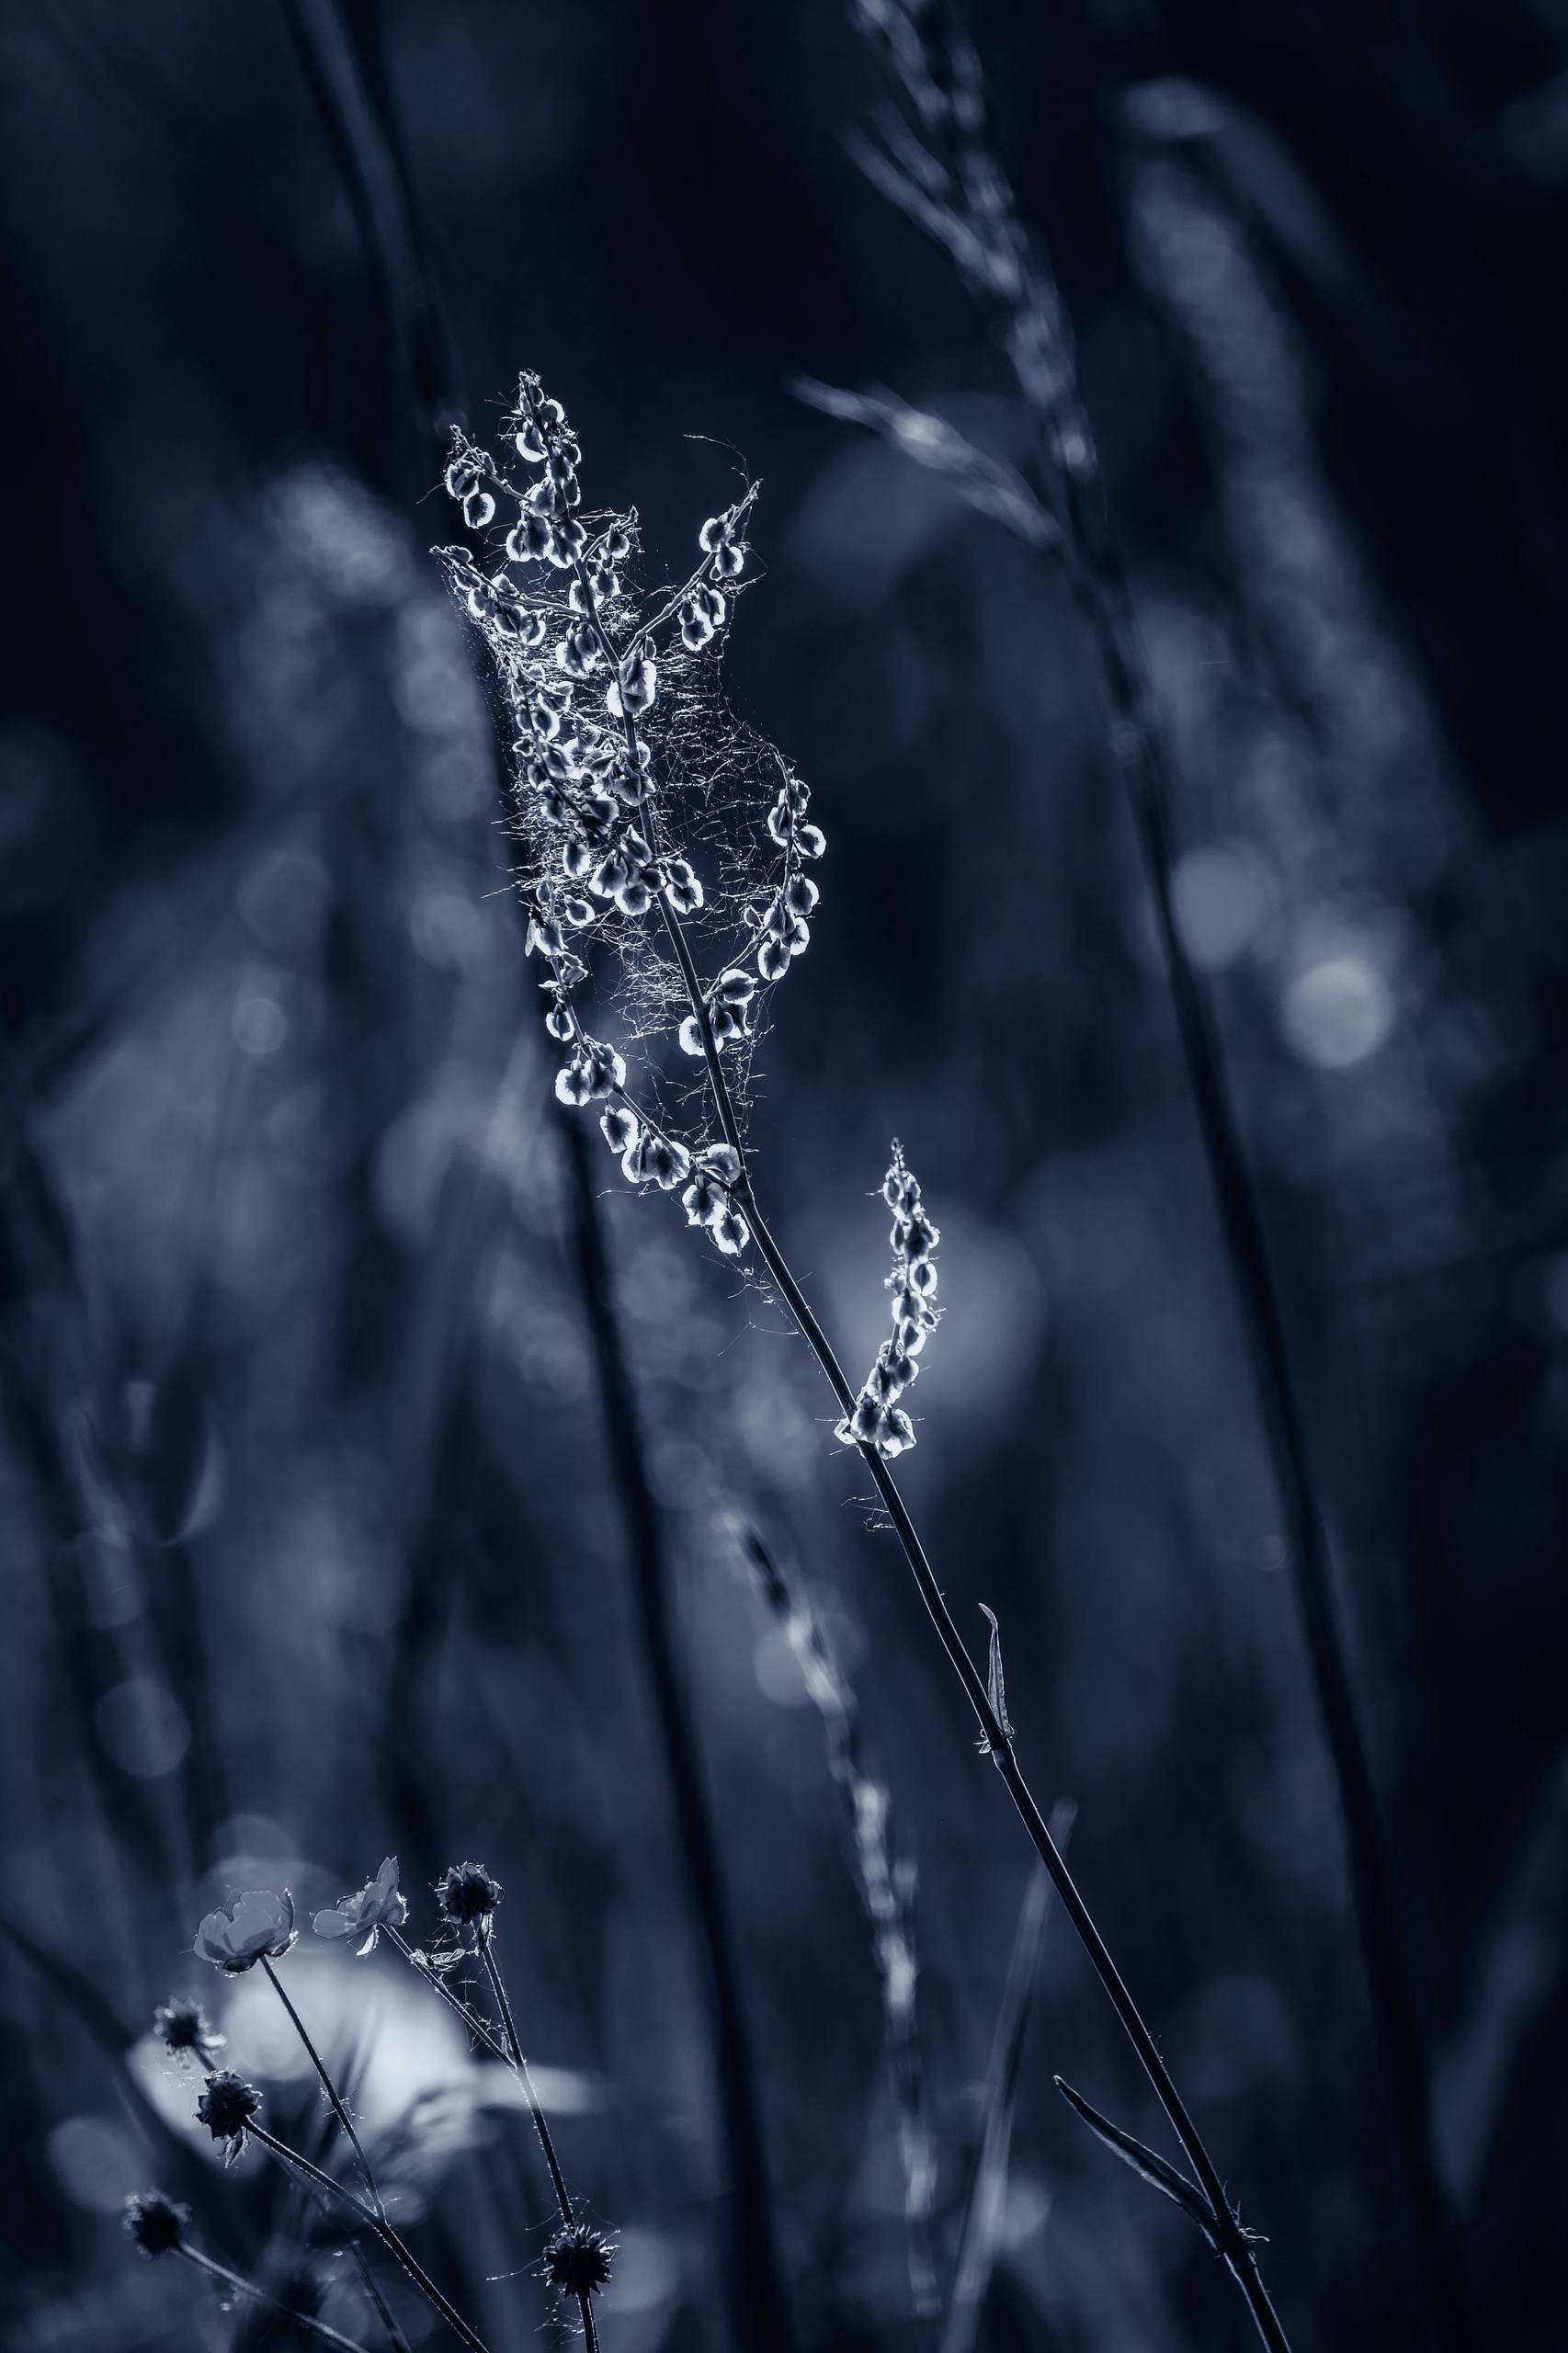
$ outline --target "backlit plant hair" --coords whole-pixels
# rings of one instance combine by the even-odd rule
[[[858,1447],[994,1763],[1198,2179],[1192,2181],[1103,2118],[1091,2120],[1119,2154],[1185,2210],[1236,2279],[1265,2345],[1286,2353],[1288,2342],[1258,2271],[1255,2234],[1240,2222],[1208,2151],[1076,1886],[1019,1767],[1002,1699],[1000,1640],[993,1618],[988,1675],[980,1674],[959,1632],[889,1465],[915,1435],[900,1404],[875,1415],[877,1369],[858,1396],[762,1216],[752,1184],[742,1128],[749,1051],[764,995],[808,943],[818,889],[806,871],[826,847],[806,813],[810,795],[779,754],[727,719],[710,663],[731,619],[756,485],[700,528],[698,566],[674,592],[646,598],[631,578],[639,543],[636,515],[584,509],[578,446],[561,405],[527,372],[506,425],[527,475],[517,483],[459,430],[445,481],[478,545],[437,551],[488,651],[514,738],[513,830],[522,854],[517,885],[529,911],[527,951],[540,960],[548,1032],[564,1049],[555,1091],[565,1105],[599,1106],[604,1135],[638,1189],[679,1190],[688,1221],[737,1259],[754,1248],[834,1390],[843,1442]],[[894,1382],[928,1324],[899,1302],[930,1302],[936,1237],[896,1146],[886,1195],[895,1213]],[[627,1051],[671,1043],[703,1062],[709,1087],[700,1117],[689,1089],[673,1110],[665,1055],[644,1051],[634,1087]],[[578,1006],[596,963],[601,984],[613,955],[619,983],[608,990],[619,1040],[599,1037]],[[756,863],[762,835],[776,854],[767,873]]]

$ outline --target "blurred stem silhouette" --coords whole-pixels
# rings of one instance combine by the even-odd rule
[[[1048,1916],[1051,1889],[1047,1875],[1037,1865],[1031,1873],[1021,1905],[988,2063],[982,2129],[959,2244],[952,2290],[940,2342],[940,2353],[971,2353],[1005,2235],[1012,2126],[1026,2032],[1032,2006]],[[1074,1802],[1061,1800],[1052,1807],[1049,1826],[1059,1848],[1064,1852],[1076,1817]]]
[[[1060,562],[1085,622],[1110,719],[1113,750],[1130,803],[1168,975],[1180,1044],[1241,1315],[1285,1531],[1290,1568],[1337,1795],[1354,1905],[1398,2140],[1437,2328],[1450,2353],[1474,2347],[1460,2219],[1437,2157],[1427,2056],[1401,1937],[1395,1887],[1335,1598],[1332,1556],[1263,1225],[1210,1012],[1177,924],[1172,891],[1171,768],[1091,428],[1079,392],[1071,332],[1047,256],[1019,223],[994,132],[980,60],[945,6],[917,8],[905,0],[855,0],[854,19],[892,75],[896,105],[879,124],[885,146],[857,141],[856,158],[878,189],[950,254],[967,289],[997,332],[1037,435],[1036,460],[1049,530],[1032,537]]]
[[[318,2190],[349,2208],[376,2234],[433,2310],[473,2353],[489,2353],[483,2340],[473,2331],[426,2272],[385,2214],[251,2118],[245,2128],[247,2136],[256,2139],[281,2163]]]
[[[703,1942],[720,2084],[732,2152],[734,2294],[748,2313],[752,2342],[761,2348],[786,2347],[790,2336],[782,2297],[780,2259],[774,2245],[763,2128],[740,1991],[742,1982],[697,1735],[684,1686],[674,1624],[662,1521],[649,1482],[637,1414],[612,1296],[610,1273],[582,1126],[570,1112],[558,1122],[573,1181],[574,1244],[595,1354],[614,1474],[631,1540],[640,1625],[671,1781],[682,1855]]]
[[[350,2239],[347,2246],[368,2299],[384,2328],[394,2353],[411,2353],[407,2338],[392,2313],[362,2245],[357,2239]],[[335,2090],[286,1995],[279,1985],[278,1990],[309,2053],[335,2116],[341,2106]],[[368,2185],[374,2190],[369,2169],[346,2113],[339,2117],[356,2151]],[[210,2082],[215,2068],[206,2057],[200,2060],[201,2074]]]
[[[871,1927],[874,1957],[881,1983],[888,2069],[899,2118],[899,2137],[904,2174],[912,2297],[917,2317],[929,2318],[939,2310],[937,2258],[932,2220],[937,2168],[917,2024],[914,1865],[895,1860],[890,1793],[869,1771],[864,1756],[858,1702],[854,1688],[836,1660],[826,1631],[800,1581],[791,1576],[755,1526],[738,1519],[733,1531],[762,1599],[784,1633],[824,1726],[830,1775],[843,1800],[857,1875]]]
[[[612,1299],[608,1256],[588,1162],[574,1121],[557,1119],[570,1182],[576,1256],[599,1381],[614,1476],[628,1533],[643,1645],[674,1802],[677,1836],[701,1943],[702,1972],[729,2160],[730,2292],[740,2342],[760,2353],[788,2353],[791,2336],[781,2261],[776,2244],[763,2130],[717,1839],[671,1621],[668,1561]],[[401,358],[411,379],[419,429],[442,447],[448,426],[463,415],[466,403],[456,350],[425,245],[416,196],[380,38],[378,0],[285,0],[287,15],[383,298]],[[585,2328],[593,2327],[585,2297]]]
[[[318,2341],[345,2349],[343,2353],[368,2353],[364,2346],[320,2320],[297,2309],[200,2251],[183,2244],[170,2251],[218,2282],[227,2293],[241,2296],[273,2313]]]

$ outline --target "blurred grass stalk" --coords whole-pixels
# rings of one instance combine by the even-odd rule
[[[940,2353],[971,2353],[1006,2224],[1012,2124],[1025,2038],[1033,2003],[1051,1891],[1048,1875],[1039,1867],[1030,1875],[1020,1909],[987,2070],[981,2137],[960,2235],[954,2280],[940,2344]],[[1058,1801],[1051,1814],[1051,1832],[1060,1850],[1065,1852],[1076,1815],[1072,1801]]]
[[[631,1555],[643,1650],[675,1809],[677,1838],[700,1939],[703,1984],[729,2159],[729,2294],[739,2343],[759,2353],[789,2353],[789,2306],[775,2234],[762,2123],[719,1847],[671,1620],[669,1564],[616,1313],[601,1220],[583,1138],[570,1117],[557,1118],[572,1203],[573,1245],[593,1347],[614,1478]],[[383,300],[401,364],[412,382],[417,427],[445,455],[445,436],[467,406],[454,343],[425,247],[417,201],[380,40],[377,8],[339,0],[283,0],[287,17]]]
[[[894,1859],[889,1791],[865,1768],[858,1700],[834,1655],[826,1632],[801,1586],[790,1575],[755,1526],[737,1519],[733,1531],[760,1595],[789,1643],[807,1692],[824,1724],[830,1776],[843,1799],[856,1870],[872,1931],[873,1953],[881,1984],[888,2067],[898,2117],[900,2154],[904,2175],[912,2298],[917,2317],[929,2319],[940,2309],[932,2218],[937,2170],[917,2027],[914,1864]]]
[[[881,142],[853,140],[855,158],[877,189],[951,256],[965,286],[998,335],[1035,430],[1040,491],[1026,529],[999,497],[994,463],[962,449],[961,436],[898,403],[802,384],[804,398],[881,432],[912,457],[957,479],[961,494],[1059,562],[1086,623],[1108,712],[1113,750],[1129,798],[1172,994],[1179,1038],[1241,1313],[1286,1534],[1289,1563],[1337,1794],[1359,1938],[1432,2313],[1449,2353],[1471,2353],[1475,2342],[1460,2218],[1437,2155],[1427,2057],[1402,1942],[1393,1878],[1340,1626],[1328,1540],[1262,1222],[1209,1008],[1178,926],[1173,899],[1169,764],[1120,551],[1113,534],[1095,442],[1079,392],[1072,334],[1046,255],[1023,229],[995,142],[980,61],[967,38],[937,0],[851,0],[855,22],[891,74],[895,100],[877,119]]]

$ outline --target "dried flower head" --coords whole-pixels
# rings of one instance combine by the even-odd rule
[[[253,2085],[232,2070],[221,2070],[209,2076],[197,2106],[197,2117],[217,2142],[226,2143],[226,2162],[233,2164],[244,2148],[247,2128],[262,2103],[261,2095]]]
[[[357,1938],[357,1955],[363,1958],[374,1950],[382,1927],[400,1928],[407,1918],[408,1904],[399,1888],[399,1868],[396,1857],[385,1858],[375,1878],[354,1893],[340,1899],[335,1906],[315,1913],[312,1925],[316,1934],[328,1938]]]
[[[483,1936],[487,1935],[494,1914],[503,1899],[503,1888],[482,1865],[474,1862],[464,1862],[449,1868],[436,1886],[436,1893],[442,1916],[454,1927]]]
[[[264,1957],[276,1960],[289,1952],[297,1938],[292,1895],[286,1889],[279,1893],[254,1890],[232,1897],[227,1904],[203,1917],[198,1930],[194,1949],[198,1956],[231,1974],[241,1973]]]
[[[763,994],[808,947],[818,889],[804,870],[826,847],[820,828],[807,821],[808,790],[777,754],[739,730],[718,698],[715,662],[744,586],[755,485],[700,526],[695,569],[671,595],[646,597],[636,583],[637,516],[589,512],[582,500],[581,450],[562,404],[525,372],[506,426],[525,472],[514,480],[465,436],[455,437],[445,484],[482,544],[440,551],[451,586],[490,653],[513,735],[512,828],[518,842],[528,955],[539,960],[546,1030],[563,1051],[554,1083],[558,1099],[575,1108],[598,1105],[601,1128],[631,1185],[689,1189],[695,1160],[710,1146],[665,1106],[654,1068],[629,1078],[631,1046],[644,1047],[644,1063],[673,1044],[699,1063],[724,1054],[732,1100],[742,1107]],[[725,1162],[708,1161],[687,1221],[732,1258],[745,1252],[755,1222],[739,1153],[730,1143]],[[621,1043],[607,1043],[583,1001],[594,985],[609,995]],[[476,523],[482,501],[505,511]]]
[[[614,2241],[588,2224],[579,2222],[561,2227],[547,2244],[544,2261],[545,2275],[550,2284],[562,2293],[576,2296],[601,2292],[609,2279],[614,2254]]]
[[[144,2255],[153,2257],[179,2249],[191,2217],[189,2208],[174,2200],[159,2190],[153,2189],[132,2195],[125,2200],[122,2226],[126,2234]]]
[[[153,2030],[170,2054],[183,2063],[192,2059],[204,2069],[210,2068],[228,2040],[211,2027],[200,2004],[189,1996],[176,1995],[153,2012]]]
[[[894,1264],[885,1286],[892,1294],[892,1336],[883,1342],[851,1413],[839,1421],[835,1434],[842,1444],[873,1447],[884,1458],[896,1457],[917,1442],[910,1416],[898,1402],[918,1375],[918,1357],[940,1315],[936,1302],[938,1278],[933,1256],[941,1236],[922,1205],[920,1186],[904,1163],[901,1146],[894,1140],[892,1161],[881,1191],[895,1218],[891,1238]]]

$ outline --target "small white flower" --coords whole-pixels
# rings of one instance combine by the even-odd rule
[[[681,1196],[688,1224],[697,1227],[711,1225],[724,1211],[727,1206],[724,1193],[709,1174],[699,1172]]]
[[[664,886],[665,898],[674,911],[683,916],[694,914],[702,906],[704,894],[700,881],[689,863],[683,858],[672,858],[665,862]]]
[[[730,1256],[739,1256],[750,1240],[750,1228],[744,1217],[733,1207],[726,1206],[711,1222],[712,1238],[722,1252]]]
[[[634,654],[621,663],[619,678],[607,690],[606,706],[612,717],[639,716],[652,705],[657,690],[657,674],[655,662],[644,655]]]

